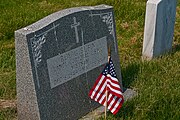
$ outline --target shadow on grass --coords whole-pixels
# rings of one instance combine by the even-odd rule
[[[138,63],[133,63],[129,64],[126,68],[122,69],[122,79],[123,87],[126,88],[130,88],[131,83],[135,80],[139,72],[140,68],[140,64]]]
[[[180,51],[180,44],[175,44],[177,45],[174,45],[172,49],[172,53],[170,54],[174,54],[179,51]]]

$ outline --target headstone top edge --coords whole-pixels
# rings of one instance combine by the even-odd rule
[[[161,0],[148,0],[147,3],[148,4],[156,4],[156,5],[160,3],[161,2],[163,1]]]
[[[58,11],[47,16],[28,26],[25,27],[17,30],[16,29],[15,34],[17,33],[21,34],[26,35],[41,29],[45,27],[59,19],[65,16],[78,12],[85,11],[97,10],[110,9],[114,7],[108,5],[102,4],[101,5],[93,6],[87,6],[75,7],[69,8],[62,10]]]

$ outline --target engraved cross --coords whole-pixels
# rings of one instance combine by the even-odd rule
[[[71,28],[74,28],[75,30],[76,39],[76,43],[80,43],[79,42],[78,29],[77,28],[80,24],[80,23],[76,21],[76,17],[73,17],[74,22],[71,26]]]

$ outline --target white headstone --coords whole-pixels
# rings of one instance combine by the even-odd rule
[[[148,0],[147,3],[146,9],[145,28],[144,33],[143,50],[142,54],[144,59],[145,58],[151,59],[153,58],[161,55],[167,52],[171,51],[172,47],[173,38],[174,28],[175,21],[176,11],[177,0]]]

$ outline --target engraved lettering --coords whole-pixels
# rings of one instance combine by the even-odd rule
[[[99,66],[108,62],[107,59],[108,54],[107,51],[107,41],[106,37],[104,37],[94,41],[77,48],[56,56],[47,60],[48,71],[49,75],[51,88],[53,88],[70,80],[77,77],[78,76]]]

